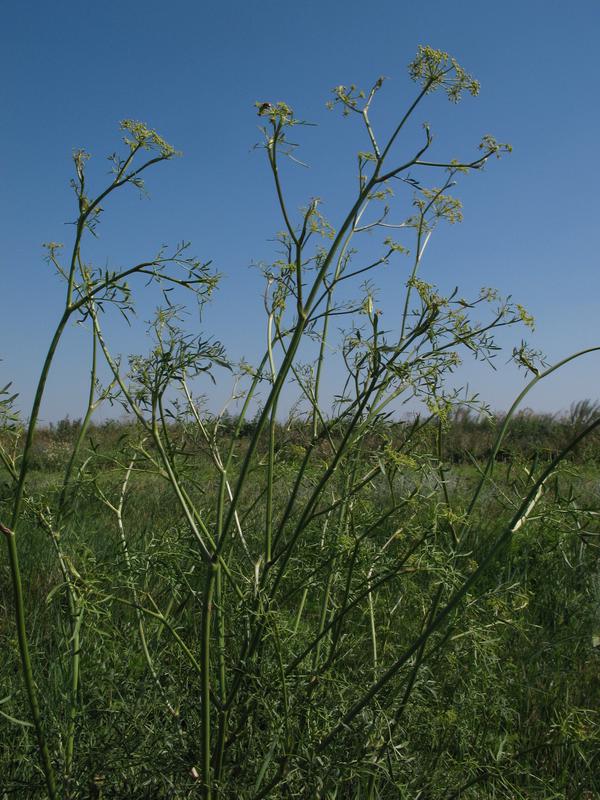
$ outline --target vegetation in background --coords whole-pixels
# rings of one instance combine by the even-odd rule
[[[589,402],[574,406],[569,421],[520,412],[529,391],[556,370],[597,347],[548,366],[524,343],[513,354],[531,379],[506,415],[491,426],[476,398],[448,387],[463,357],[493,358],[497,328],[532,323],[525,309],[485,287],[476,297],[444,296],[420,275],[425,248],[437,225],[461,220],[461,205],[452,191],[461,174],[476,171],[511,148],[486,135],[470,158],[430,159],[432,135],[427,124],[417,153],[402,153],[402,131],[425,96],[437,90],[453,102],[480,87],[448,54],[421,46],[409,70],[417,95],[387,138],[379,138],[369,115],[385,81],[364,92],[351,85],[335,87],[331,106],[362,125],[367,146],[357,156],[356,191],[336,228],[322,216],[317,198],[295,214],[286,204],[282,161],[295,158],[301,121],[285,103],[258,102],[264,149],[283,219],[275,262],[264,267],[265,351],[259,364],[236,363],[210,335],[184,327],[184,296],[203,307],[219,281],[208,264],[190,256],[187,243],[115,270],[94,267],[83,250],[114,193],[130,185],[141,189],[145,171],[178,155],[159,135],[139,122],[124,121],[123,154],[111,156],[113,174],[107,186],[94,195],[86,182],[86,152],[74,155],[78,217],[67,257],[58,243],[47,244],[48,260],[65,283],[65,296],[27,423],[17,415],[9,385],[0,398],[1,532],[7,546],[1,574],[0,773],[0,797],[267,798],[588,798],[599,796],[598,654],[600,586],[598,575],[597,407]],[[92,349],[88,404],[81,420],[44,431],[37,423],[46,382],[66,327],[76,321],[88,327]],[[151,351],[121,360],[103,332],[106,313],[134,316],[133,280],[141,291],[156,291],[162,303],[152,326]],[[397,263],[400,312],[388,319],[375,304],[377,271]],[[195,395],[205,378],[234,381],[231,403],[220,415],[209,414]],[[322,378],[336,361],[345,371],[332,408],[322,400]],[[131,423],[93,425],[93,413],[105,402],[122,405]],[[393,421],[394,408],[418,400],[428,413],[404,422]],[[285,421],[279,413],[282,396],[293,387],[300,399]],[[97,380],[101,359],[112,374],[107,386]]]

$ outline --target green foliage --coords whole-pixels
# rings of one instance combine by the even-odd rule
[[[144,123],[128,119],[121,122],[120,129],[128,134],[122,138],[124,142],[133,152],[141,148],[145,150],[155,150],[162,158],[168,158],[178,155],[177,151],[169,144],[155,131],[151,129]]]
[[[480,88],[479,82],[467,73],[448,53],[425,46],[419,46],[416,58],[409,64],[409,73],[411,78],[422,85],[428,91],[433,91],[442,87],[450,100],[455,103],[459,101],[464,90],[476,97]]]

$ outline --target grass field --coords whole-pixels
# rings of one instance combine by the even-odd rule
[[[525,458],[498,463],[464,537],[455,539],[479,476],[474,466],[441,463],[425,456],[406,463],[390,461],[352,500],[336,506],[349,474],[340,473],[304,531],[302,545],[265,605],[257,584],[264,533],[264,493],[247,491],[240,508],[240,536],[227,557],[232,580],[222,579],[218,604],[224,614],[211,649],[213,752],[216,791],[223,797],[458,797],[589,798],[598,796],[600,661],[591,639],[600,632],[600,592],[596,544],[600,473],[594,463],[565,464],[553,475],[528,517],[436,630],[414,648],[428,622],[477,567],[510,520],[528,484],[535,479]],[[201,773],[201,626],[206,572],[180,513],[171,484],[151,468],[134,427],[107,434],[96,428],[82,457],[74,501],[56,542],[51,517],[61,490],[70,434],[48,432],[38,450],[46,467],[32,472],[21,555],[32,654],[53,760],[63,764],[74,708],[73,755],[66,789],[71,797],[196,797]],[[13,601],[3,560],[2,603],[0,784],[4,797],[43,797],[46,789],[37,762],[11,622]],[[182,484],[209,521],[218,491],[205,447],[183,430],[175,438]],[[273,516],[282,515],[303,457],[297,434],[278,451]],[[75,698],[69,698],[73,651],[68,582],[76,598],[79,681]],[[376,695],[343,725],[339,722],[391,668],[394,672]],[[319,463],[305,475],[300,492],[309,492],[323,469]],[[369,472],[373,459],[365,452],[351,472]],[[257,465],[253,487],[265,485],[266,469]],[[222,685],[233,699],[223,705]],[[259,630],[261,639],[252,650],[249,645]]]

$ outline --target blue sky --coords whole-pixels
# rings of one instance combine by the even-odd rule
[[[374,117],[384,131],[415,95],[405,69],[420,43],[446,50],[481,81],[481,95],[452,107],[441,95],[429,97],[415,118],[432,124],[438,155],[470,155],[484,133],[513,144],[513,155],[466,179],[456,191],[464,203],[465,222],[434,234],[422,275],[447,289],[457,284],[465,296],[486,285],[511,294],[536,316],[537,328],[530,340],[553,360],[600,342],[598,315],[600,296],[597,145],[600,126],[597,58],[600,6],[591,0],[571,3],[530,0],[502,4],[380,1],[370,11],[364,2],[204,2],[82,3],[63,0],[59,3],[25,2],[5,4],[0,39],[2,122],[0,129],[0,209],[3,226],[0,281],[0,384],[13,380],[26,415],[48,337],[60,313],[63,288],[43,260],[42,243],[51,240],[69,242],[76,207],[69,184],[72,150],[81,146],[93,154],[89,174],[99,187],[105,171],[104,157],[118,146],[118,121],[125,118],[143,119],[185,154],[179,161],[161,166],[148,180],[149,201],[130,193],[107,206],[100,240],[89,250],[98,263],[123,264],[151,255],[162,242],[192,241],[194,251],[224,274],[221,287],[203,322],[204,329],[223,341],[233,356],[253,359],[261,349],[264,333],[260,276],[249,264],[274,257],[272,235],[282,228],[264,155],[252,146],[260,139],[254,101],[284,100],[315,127],[300,129],[301,155],[312,167],[285,170],[292,209],[319,195],[324,212],[335,226],[353,188],[356,149],[366,147],[355,126],[324,109],[331,87],[341,83],[371,84],[380,74],[389,77]],[[43,419],[80,416],[86,393],[88,336],[76,328],[65,339],[49,383]],[[600,397],[597,357],[591,356],[538,389],[529,402],[536,409],[556,411],[583,397]],[[469,365],[462,376],[495,409],[506,408],[523,383],[523,376],[505,362],[522,333],[515,331],[501,340],[508,348],[495,374]],[[130,331],[115,319],[106,330],[124,352],[141,352],[147,345],[141,326]],[[215,407],[228,394],[228,382],[207,390]],[[154,300],[140,300],[139,320],[150,317]],[[397,276],[383,278],[383,294],[399,282]]]

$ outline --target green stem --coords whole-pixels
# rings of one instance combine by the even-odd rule
[[[224,603],[222,574],[220,566],[217,566],[217,572],[215,592],[215,600],[218,643],[218,658],[219,670],[218,674],[220,702],[225,704],[227,689],[225,654],[225,618],[223,604]],[[221,709],[219,727],[213,763],[215,781],[219,782],[222,772],[226,738],[230,712],[226,709]]]
[[[203,792],[204,800],[212,800],[211,751],[211,713],[210,668],[210,645],[213,604],[213,597],[218,566],[212,562],[208,567],[208,571],[205,583],[201,632],[201,665],[202,669],[201,692],[201,722],[202,726],[201,749]]]
[[[50,344],[40,375],[30,416],[15,495],[11,528],[16,532],[17,523],[20,513],[23,499],[25,482],[29,469],[29,461],[40,410],[48,376],[57,348],[70,316],[70,311],[66,308],[58,324]]]
[[[23,674],[27,694],[33,723],[36,731],[39,753],[48,793],[49,800],[58,800],[55,774],[42,724],[41,713],[34,681],[27,636],[24,603],[21,577],[15,533],[2,526],[0,530],[6,536],[14,597],[17,634]]]
[[[269,427],[269,437],[267,463],[267,483],[265,517],[265,528],[264,559],[266,565],[270,562],[272,555],[273,517],[274,464],[275,460],[276,407],[275,404],[270,414]],[[276,370],[272,346],[272,332],[273,314],[271,313],[268,321],[267,342],[272,383],[275,382],[276,374]]]
[[[80,603],[76,609],[72,633],[71,660],[71,678],[69,720],[67,736],[67,743],[65,761],[65,775],[68,781],[70,777],[73,762],[75,741],[75,732],[78,709],[78,701],[80,666],[80,649],[81,645],[80,636],[81,627],[83,619],[83,607]]]
[[[15,605],[15,612],[18,643],[23,675],[32,718],[36,733],[39,753],[49,795],[52,800],[57,797],[55,773],[51,760],[42,721],[40,708],[33,674],[26,627],[26,617],[21,575],[16,538],[16,532],[23,502],[25,482],[29,469],[29,461],[41,405],[49,372],[61,338],[70,316],[70,309],[65,309],[53,336],[42,368],[35,395],[29,422],[15,494],[12,517],[11,530],[3,529],[7,536],[8,554]]]
[[[491,474],[501,445],[511,421],[517,409],[525,397],[534,387],[539,382],[566,364],[584,355],[600,351],[600,346],[595,346],[575,353],[558,362],[547,369],[543,372],[536,375],[525,387],[515,400],[506,415],[497,436],[492,450],[478,484],[474,492],[466,513],[465,526],[473,510],[484,486]]]

